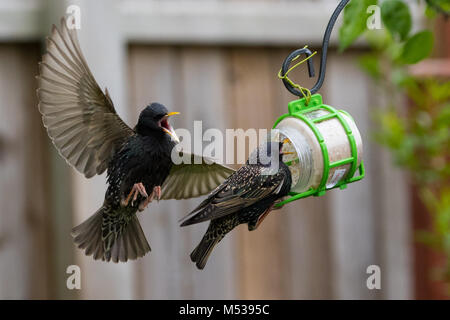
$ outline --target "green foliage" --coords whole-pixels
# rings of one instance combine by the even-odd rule
[[[383,95],[390,98],[385,109],[377,113],[376,118],[377,127],[375,137],[378,142],[390,151],[396,164],[408,171],[418,190],[421,199],[432,217],[432,229],[416,233],[416,238],[444,255],[447,262],[441,273],[441,278],[450,284],[450,121],[450,81],[430,78],[424,79],[415,77],[410,73],[409,65],[420,62],[432,53],[434,41],[431,31],[423,30],[411,35],[411,16],[406,2],[398,0],[377,1],[381,6],[381,13],[383,24],[383,30],[361,30],[361,22],[345,23],[358,14],[362,14],[364,4],[355,5],[353,9],[344,12],[344,23],[340,34],[341,48],[346,48],[360,36],[364,35],[371,49],[369,53],[360,57],[359,62],[361,67],[379,86]],[[427,17],[435,18],[440,11],[433,6],[428,6],[426,13]],[[433,0],[434,4],[438,4],[444,9],[450,7],[450,1]],[[408,103],[407,111],[401,108],[406,96]]]
[[[450,82],[440,83],[438,80],[419,80],[415,83],[418,87],[407,84],[406,93],[414,102],[407,115],[401,115],[393,105],[385,112],[378,114],[378,121],[380,128],[376,135],[377,141],[389,148],[393,154],[395,162],[400,166],[409,170],[414,180],[418,185],[434,187],[444,185],[446,181],[450,181],[450,164],[447,160],[450,156],[450,132],[449,128],[450,118]],[[416,96],[407,92],[419,90],[421,94]]]
[[[390,32],[392,35],[400,37],[400,40],[405,40],[410,32],[412,21],[408,5],[403,2],[399,0],[390,0],[382,2],[381,7],[381,14],[382,20],[385,26]]]
[[[433,48],[433,33],[427,30],[425,30],[417,33],[407,40],[408,41],[404,44],[400,58],[401,62],[408,64],[414,64],[420,61],[429,56]]]
[[[450,1],[448,0],[428,0],[427,4],[432,8],[429,8],[435,11],[445,12],[449,13],[450,11]]]
[[[426,244],[435,250],[446,253],[447,259],[447,267],[441,268],[440,272],[443,276],[443,279],[450,283],[450,270],[448,266],[450,263],[450,219],[450,187],[444,187],[438,195],[429,190],[425,190],[422,192],[421,197],[431,211],[430,211],[433,215],[433,232],[427,231],[421,231],[416,234],[416,239],[421,242]]]
[[[352,1],[348,4],[344,10],[344,19],[343,24],[339,31],[340,45],[340,50],[344,50],[356,40],[359,36],[365,32],[366,28],[366,23],[368,15],[367,12],[367,8],[371,5],[375,5],[377,2],[377,0],[360,0],[356,1]]]
[[[381,75],[380,67],[379,62],[378,56],[373,54],[366,54],[361,57],[359,61],[361,68],[365,70],[371,77],[377,80],[380,79]]]
[[[429,56],[433,48],[434,41],[432,32],[425,30],[418,32],[411,36],[410,32],[412,25],[412,20],[408,6],[404,1],[398,0],[387,0],[381,2],[381,16],[385,31],[369,31],[366,26],[368,17],[367,10],[368,6],[378,4],[378,0],[365,0],[363,1],[351,1],[344,10],[344,19],[343,24],[339,31],[340,49],[342,51],[352,44],[360,35],[365,35],[370,44],[377,50],[389,55],[392,59],[396,59],[401,64],[414,64],[419,62]],[[373,59],[369,60],[360,61],[365,70],[372,75],[376,75],[375,65]]]

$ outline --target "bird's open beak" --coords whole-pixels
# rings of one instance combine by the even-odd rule
[[[173,140],[177,143],[180,143],[180,141],[174,130],[170,124],[168,123],[167,118],[173,115],[180,114],[179,112],[171,112],[167,114],[166,115],[161,121],[161,127],[165,132],[171,136],[172,140]]]

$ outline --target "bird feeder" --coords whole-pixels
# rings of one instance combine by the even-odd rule
[[[280,117],[273,126],[280,141],[288,141],[283,144],[283,151],[288,153],[283,156],[283,160],[289,167],[292,177],[292,184],[289,197],[275,206],[280,206],[292,201],[313,195],[318,196],[324,195],[327,190],[336,188],[345,189],[348,184],[360,180],[364,177],[364,167],[362,159],[363,148],[361,136],[353,119],[347,112],[332,107],[323,103],[321,95],[317,93],[324,81],[325,76],[327,53],[331,32],[340,13],[350,0],[341,0],[329,20],[323,39],[319,76],[316,83],[311,90],[302,87],[288,78],[288,73],[306,61],[308,66],[309,77],[314,77],[314,67],[312,58],[316,52],[312,53],[306,46],[295,50],[288,55],[284,61],[278,75],[290,93],[302,98],[288,103],[288,113]],[[290,67],[291,63],[303,54],[307,55],[305,59]]]
[[[289,198],[283,201],[280,205],[312,195],[317,196],[325,195],[326,190],[337,188],[343,189],[350,183],[360,180],[364,177],[364,167],[362,159],[363,146],[361,136],[353,119],[347,112],[336,109],[323,103],[321,95],[315,93],[306,106],[306,98],[290,102],[288,106],[289,112],[281,116],[275,123],[273,128],[277,129],[280,141],[287,139],[282,151],[288,151],[292,154],[285,155],[283,161],[288,165],[292,175],[292,186]]]

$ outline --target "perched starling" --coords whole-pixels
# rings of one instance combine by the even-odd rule
[[[229,232],[238,225],[247,223],[249,231],[255,230],[271,210],[276,202],[288,194],[291,187],[291,174],[289,169],[282,161],[282,155],[287,153],[281,153],[282,142],[267,142],[253,152],[245,165],[235,172],[213,191],[209,195],[202,203],[183,219],[181,226],[189,225],[209,220],[211,221],[203,239],[190,255],[191,259],[199,269],[203,269],[215,245]],[[263,161],[261,155],[267,155],[268,161]]]
[[[91,73],[81,51],[75,30],[69,30],[63,18],[60,31],[53,25],[51,36],[47,40],[47,51],[40,64],[39,87],[38,91],[39,107],[44,124],[53,143],[63,158],[87,178],[103,173],[107,168],[107,178],[108,186],[103,204],[97,212],[83,223],[73,229],[74,242],[89,255],[96,259],[115,262],[138,258],[150,251],[150,247],[141,228],[135,212],[143,210],[154,199],[182,199],[206,194],[219,185],[233,170],[203,158],[195,160],[196,155],[188,155],[191,164],[174,165],[170,154],[178,139],[167,118],[177,112],[170,112],[161,104],[153,103],[146,107],[140,114],[138,122],[134,129],[127,126],[117,114],[106,89],[104,94]]]

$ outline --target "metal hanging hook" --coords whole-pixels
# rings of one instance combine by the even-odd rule
[[[350,0],[341,0],[332,15],[329,21],[324,34],[322,45],[322,50],[320,64],[319,76],[316,83],[310,91],[311,94],[318,92],[322,85],[324,81],[326,69],[327,56],[330,37],[332,31],[334,27],[336,21],[338,17],[342,10],[343,10]],[[304,53],[311,55],[311,51],[306,48],[294,50],[284,61],[281,70],[281,74],[283,77],[288,70],[289,66],[293,59],[297,57],[299,54]],[[302,97],[304,94],[285,79],[282,80],[287,89],[293,94],[297,96]],[[312,60],[312,56],[308,61],[308,68],[310,77],[314,77],[314,70]]]
[[[301,54],[305,54],[307,58],[307,63],[308,67],[309,77],[314,77],[315,75],[314,67],[312,59],[313,53],[306,47],[295,50],[288,55],[284,61],[281,68],[280,77],[288,91],[295,95],[300,96],[304,94],[293,85],[292,81],[289,81],[289,78],[287,78],[287,73],[294,68],[290,69],[290,66],[293,60],[297,59]]]

